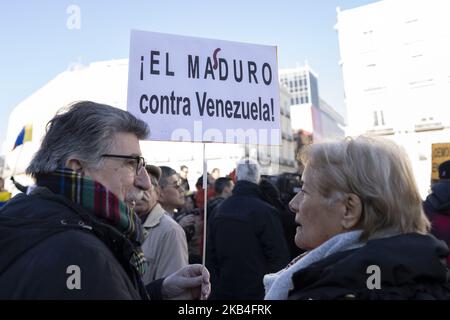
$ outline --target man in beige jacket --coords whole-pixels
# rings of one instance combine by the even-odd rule
[[[145,192],[142,200],[137,202],[135,210],[142,220],[146,239],[142,245],[142,249],[147,260],[149,268],[143,277],[144,285],[156,279],[164,278],[188,264],[188,251],[186,237],[185,233],[181,226],[171,218],[158,202],[160,192],[158,182],[161,176],[161,168],[147,164],[146,169],[149,175],[151,182],[151,188]]]

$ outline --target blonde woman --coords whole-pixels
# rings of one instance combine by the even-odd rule
[[[428,233],[430,225],[422,210],[421,200],[407,156],[401,148],[386,139],[363,137],[346,140],[313,144],[300,155],[305,168],[302,177],[302,190],[291,200],[290,207],[295,213],[298,226],[295,237],[296,246],[308,251],[293,261],[284,269],[277,273],[265,275],[264,282],[266,292],[265,299],[450,299],[450,292],[447,276],[446,258],[448,254],[448,247]]]

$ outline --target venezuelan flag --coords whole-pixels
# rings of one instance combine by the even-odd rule
[[[13,148],[12,150],[14,150],[16,147],[21,145],[27,141],[31,141],[32,139],[32,124],[27,124],[27,125],[23,127],[17,138]]]

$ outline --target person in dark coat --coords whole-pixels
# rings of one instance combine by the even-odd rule
[[[294,219],[294,214],[285,206],[280,197],[280,193],[275,184],[274,184],[268,179],[262,179],[260,180],[259,186],[263,199],[268,203],[278,210],[278,216],[280,220],[283,230],[283,234],[290,254],[290,259],[293,259],[304,251],[297,247],[294,240],[297,225]]]
[[[209,291],[208,271],[200,265],[194,265],[183,268],[163,279],[156,280],[145,287],[141,278],[146,270],[147,265],[140,246],[143,240],[143,230],[133,208],[135,203],[150,186],[150,182],[138,142],[148,135],[148,126],[129,113],[113,107],[81,100],[55,116],[49,123],[41,145],[27,169],[27,173],[35,179],[36,187],[28,194],[19,194],[11,200],[9,205],[0,210],[0,299],[119,299],[206,298]]]
[[[189,182],[187,177],[189,171],[187,166],[183,165],[180,168],[179,174],[180,182],[181,186],[186,194],[189,194],[190,192],[190,187]]]
[[[207,245],[207,266],[211,273],[212,292],[211,299],[217,299],[221,300],[260,299],[264,298],[264,290],[262,280],[265,273],[279,271],[289,260],[289,256],[277,210],[262,200],[262,196],[257,184],[260,178],[258,163],[248,160],[244,160],[237,165],[237,182],[230,197],[224,200],[218,208],[214,211],[214,215],[209,222]]]
[[[234,187],[234,183],[232,179],[227,177],[221,177],[217,179],[216,178],[214,185],[215,197],[214,197],[209,200],[208,199],[207,208],[208,219],[210,218],[209,217],[213,212],[224,200],[232,195],[232,191]]]
[[[427,197],[423,204],[424,211],[431,222],[431,231],[437,238],[445,241],[448,247],[450,245],[450,159],[440,164],[438,168],[439,181],[431,186],[432,192]],[[450,257],[448,257],[447,262],[450,266]]]
[[[301,158],[305,168],[302,175],[302,190],[290,201],[290,207],[296,214],[297,229],[295,239],[297,246],[307,251],[295,259],[279,272],[266,275],[264,279],[267,300],[377,299],[450,299],[450,289],[446,259],[449,253],[447,245],[429,233],[430,225],[422,209],[422,203],[407,155],[404,150],[391,141],[380,138],[360,136],[354,139],[347,138],[340,141],[316,143],[302,151]]]

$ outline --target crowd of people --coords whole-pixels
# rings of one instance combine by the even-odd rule
[[[3,204],[0,210],[0,299],[211,299],[215,300],[358,299],[450,299],[448,266],[450,237],[450,160],[439,166],[439,181],[432,186],[432,192],[424,202],[420,197],[407,156],[401,147],[384,139],[363,136],[330,142],[315,143],[304,148],[300,155],[304,169],[297,174],[286,173],[275,176],[262,176],[258,163],[249,159],[240,160],[233,172],[222,176],[218,167],[208,173],[206,199],[201,176],[192,191],[188,180],[189,168],[184,165],[178,168],[145,164],[138,141],[148,137],[149,127],[129,113],[110,106],[87,101],[75,103],[57,114],[50,122],[41,145],[26,171],[36,183]],[[205,243],[204,234],[205,216],[207,226]]]

